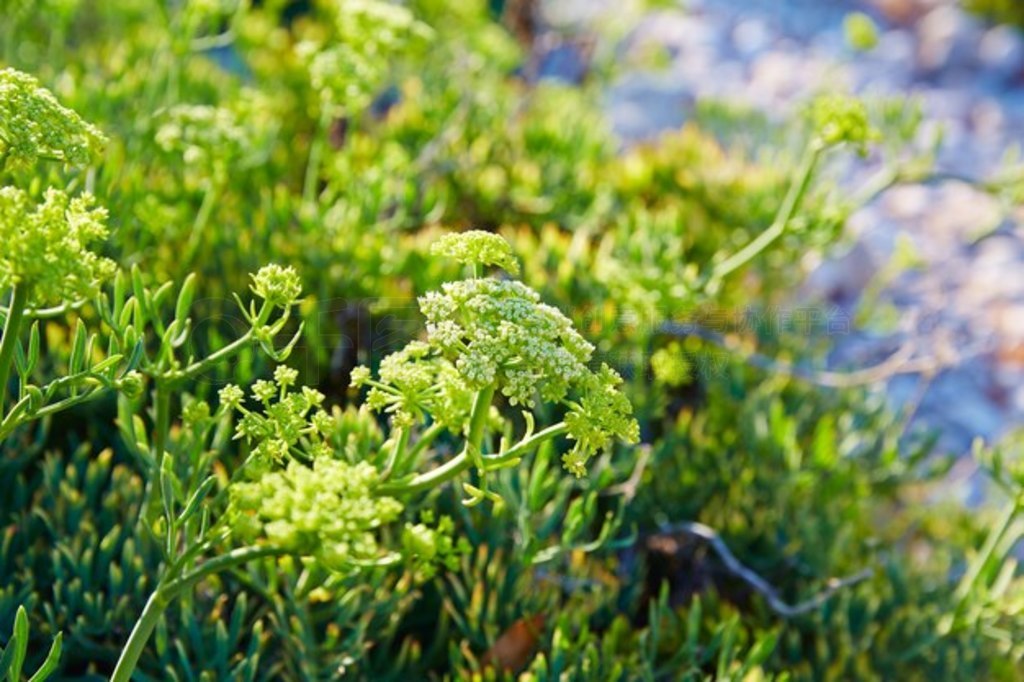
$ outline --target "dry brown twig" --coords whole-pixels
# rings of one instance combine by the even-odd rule
[[[790,604],[783,600],[776,589],[761,576],[743,564],[733,553],[714,529],[698,522],[682,522],[674,524],[662,526],[660,534],[685,534],[697,537],[709,543],[729,571],[745,582],[765,599],[771,609],[783,618],[791,618],[808,613],[817,609],[840,590],[864,581],[873,576],[874,569],[866,568],[850,576],[843,578],[833,578],[828,581],[826,589],[808,599],[795,604]]]

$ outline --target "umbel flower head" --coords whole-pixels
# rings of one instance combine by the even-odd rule
[[[396,499],[373,496],[373,488],[378,480],[378,471],[367,462],[353,464],[326,456],[318,456],[308,465],[292,459],[281,469],[265,473],[254,481],[236,483],[231,486],[228,517],[234,534],[245,542],[258,542],[262,540],[301,555],[314,557],[328,568],[343,571],[361,562],[370,562],[380,558],[381,552],[375,534],[377,529],[396,520],[404,507]]]
[[[815,98],[810,105],[809,113],[815,134],[823,145],[833,146],[845,143],[850,144],[862,154],[866,153],[867,144],[877,137],[877,133],[870,125],[867,110],[863,102],[853,97],[839,94],[827,94]]]
[[[28,287],[32,303],[43,304],[78,300],[96,295],[99,285],[115,272],[115,263],[90,251],[90,246],[107,235],[106,210],[95,206],[91,195],[70,198],[65,192],[52,188],[47,190],[42,204],[36,204],[25,191],[11,187],[5,187],[0,190],[0,241],[4,246],[0,254],[0,289],[5,290],[11,286]]]
[[[42,87],[34,77],[11,68],[0,69],[0,169],[5,163],[15,166],[27,165],[39,159],[53,160],[83,166],[102,150],[105,138],[97,128],[83,121],[78,114],[60,104],[50,91]]]
[[[254,293],[271,304],[280,307],[287,307],[293,304],[301,294],[301,280],[294,268],[290,266],[284,267],[277,264],[270,264],[261,268],[252,278],[251,288]]]
[[[406,8],[394,3],[377,0],[343,0],[335,4],[336,43],[325,45],[306,41],[295,46],[298,56],[306,62],[312,87],[319,94],[322,106],[337,113],[355,113],[368,106],[375,92],[384,84],[392,56],[406,50],[413,41],[430,35],[430,30]]]
[[[401,350],[384,357],[379,370],[380,381],[373,380],[367,368],[357,367],[352,373],[352,385],[358,387],[366,385],[370,387],[365,404],[371,409],[391,415],[396,426],[407,427],[429,415],[437,422],[454,432],[461,432],[468,421],[473,399],[473,392],[451,361],[435,352],[431,344],[414,341]]]
[[[499,235],[479,230],[472,230],[460,233],[446,234],[431,246],[431,253],[449,257],[460,263],[474,265],[495,265],[514,275],[519,274],[519,265],[507,241]]]
[[[298,372],[282,365],[275,370],[273,380],[256,381],[251,390],[253,400],[261,405],[261,410],[250,410],[243,405],[244,392],[231,384],[220,390],[221,409],[241,412],[234,437],[247,440],[253,451],[245,472],[250,480],[231,484],[228,517],[234,535],[245,542],[265,541],[301,555],[314,557],[330,568],[342,571],[361,561],[371,561],[380,557],[374,530],[397,519],[403,506],[392,498],[375,496],[371,493],[378,480],[378,471],[368,463],[353,464],[337,458],[330,441],[336,430],[336,421],[322,409],[324,395],[307,387],[292,391]]]
[[[250,134],[234,112],[226,108],[203,105],[179,105],[168,110],[163,117],[163,122],[156,134],[156,142],[163,150],[179,154],[187,166],[199,169],[204,173],[223,175],[229,171],[232,163],[244,156],[249,144]]]
[[[594,349],[558,309],[540,302],[539,294],[519,281],[475,278],[443,284],[441,291],[430,292],[420,299],[420,308],[427,321],[427,341],[415,343],[382,361],[379,381],[372,381],[364,368],[354,375],[355,383],[372,385],[369,403],[373,409],[403,411],[416,415],[420,409],[431,413],[441,396],[451,400],[463,426],[471,394],[481,391],[500,391],[511,404],[534,408],[538,400],[568,406],[568,436],[576,441],[573,451],[563,459],[568,469],[579,477],[588,458],[617,439],[635,443],[639,434],[629,401],[619,392],[620,376],[605,365],[595,372],[589,366]],[[508,244],[495,235],[479,232],[450,235],[439,242],[436,251],[453,255],[462,262],[508,265],[515,262]]]

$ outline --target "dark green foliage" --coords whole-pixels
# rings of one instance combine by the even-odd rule
[[[409,11],[367,18],[365,1],[257,4],[129,2],[18,4],[2,28],[2,63],[30,73],[110,139],[100,161],[73,168],[43,159],[0,169],[2,180],[38,203],[49,186],[73,196],[87,186],[108,210],[111,239],[91,248],[119,264],[121,273],[58,312],[30,311],[11,350],[11,380],[1,390],[22,405],[0,433],[0,633],[11,632],[0,668],[17,657],[39,665],[61,635],[60,679],[99,679],[110,675],[137,619],[171,564],[185,575],[250,539],[266,550],[266,527],[238,529],[271,495],[252,495],[255,481],[288,481],[284,457],[302,470],[325,451],[345,468],[368,463],[376,477],[359,490],[368,509],[437,465],[465,457],[464,477],[403,498],[384,523],[369,513],[358,531],[374,534],[368,566],[329,565],[319,533],[298,538],[307,556],[264,557],[209,574],[173,594],[138,662],[137,680],[525,679],[683,680],[1012,680],[1022,676],[1022,583],[1012,548],[1021,535],[1019,459],[1011,449],[979,455],[1011,502],[997,520],[934,499],[948,464],[867,391],[830,389],[751,365],[712,341],[734,332],[720,315],[771,309],[799,279],[801,258],[834,245],[858,200],[833,188],[831,163],[867,144],[897,170],[891,182],[928,175],[930,156],[906,150],[922,117],[913,106],[828,97],[784,125],[713,102],[701,102],[691,125],[625,150],[600,115],[602,83],[595,77],[579,87],[530,82],[528,50],[479,2],[411,1]],[[641,440],[593,452],[579,481],[560,471],[573,442],[559,435],[502,462],[493,459],[523,436],[580,413],[573,436],[593,426],[631,441],[634,427],[621,402],[588,412],[563,391],[524,416],[509,390],[469,419],[456,408],[446,415],[431,392],[371,397],[349,388],[350,375],[380,378],[383,358],[423,335],[424,319],[413,299],[465,275],[465,264],[430,255],[443,234],[472,228],[501,234],[512,248],[482,262],[515,271],[596,347],[580,393],[593,393],[602,361],[622,374]],[[682,521],[705,523],[791,606],[824,597],[799,613],[782,613]],[[823,340],[800,329],[743,329],[764,353],[806,360]],[[352,49],[339,64],[364,64],[356,75],[315,62],[340,45]],[[266,520],[300,526],[293,507],[269,509]],[[299,380],[282,364],[275,384],[256,384],[289,354]],[[291,384],[321,389],[281,408]],[[834,580],[867,570],[870,578],[831,591]],[[440,355],[397,378],[414,384]],[[471,326],[503,320],[489,313],[459,318]],[[504,354],[506,375],[529,361]],[[693,319],[708,320],[702,333],[681,333]],[[331,537],[342,545],[356,535],[345,527]],[[231,490],[251,492],[245,504],[232,504]],[[445,362],[465,358],[454,343]],[[598,388],[617,388],[606,371]]]

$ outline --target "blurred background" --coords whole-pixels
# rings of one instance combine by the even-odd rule
[[[606,112],[625,145],[648,140],[701,116],[702,106],[713,100],[783,122],[818,91],[840,88],[868,96],[891,96],[919,101],[925,118],[917,142],[936,145],[938,174],[926,182],[892,187],[849,218],[850,242],[826,259],[811,258],[797,301],[834,303],[853,324],[830,335],[833,366],[872,367],[891,403],[940,432],[940,449],[966,454],[976,438],[994,441],[1024,424],[1024,214],[1013,198],[994,196],[975,185],[1014,172],[1024,134],[1024,3],[1007,0],[693,0],[646,5],[586,0],[540,3],[540,17],[553,34],[540,40],[539,71],[549,78],[579,79],[593,51],[612,50],[622,67],[606,93]],[[852,195],[872,191],[881,164],[870,158],[846,168],[840,185]],[[964,499],[978,501],[974,464],[966,458],[954,476]],[[744,139],[755,150],[773,143],[750,126]],[[735,130],[726,136],[735,145]]]

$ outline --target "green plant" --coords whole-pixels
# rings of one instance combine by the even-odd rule
[[[767,318],[801,276],[799,264],[841,240],[846,217],[897,184],[942,182],[933,143],[918,147],[922,110],[913,104],[822,95],[791,120],[777,121],[723,102],[703,101],[684,128],[624,149],[601,113],[602,96],[617,53],[597,47],[582,86],[538,82],[528,20],[510,32],[495,17],[516,15],[533,3],[342,0],[298,3],[124,1],[119,3],[15,2],[0,28],[4,96],[0,106],[3,253],[0,257],[4,364],[0,515],[0,622],[25,605],[33,628],[27,651],[45,651],[56,631],[66,638],[57,676],[126,679],[549,679],[1015,679],[1020,676],[1020,581],[1010,548],[1020,531],[1016,505],[994,520],[933,500],[945,466],[869,393],[848,388],[858,376],[813,371],[821,335]],[[844,148],[870,153],[882,166],[863,188],[842,187]],[[1020,170],[1009,168],[995,177],[967,180],[1011,206],[1020,202]],[[1009,451],[987,464],[1017,505]]]
[[[15,620],[13,633],[0,654],[0,677],[10,682],[19,682],[22,678],[22,671],[26,658],[29,639],[29,627],[28,618],[24,607],[19,607]],[[62,645],[62,636],[59,632],[53,641],[48,653],[38,669],[28,678],[29,682],[43,682],[51,677],[57,666],[60,658]]]

